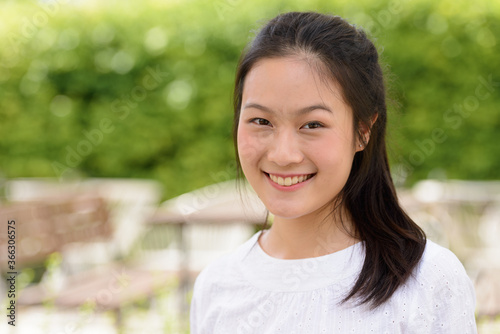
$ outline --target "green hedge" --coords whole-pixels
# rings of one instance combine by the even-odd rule
[[[69,177],[73,176],[154,178],[165,186],[165,199],[205,185],[235,177],[231,136],[231,93],[235,68],[240,52],[259,24],[281,12],[292,10],[316,10],[338,14],[371,32],[391,73],[389,81],[392,93],[400,105],[392,111],[390,138],[391,159],[398,182],[405,173],[406,185],[428,176],[473,179],[496,179],[500,168],[500,96],[500,70],[498,66],[500,6],[486,0],[473,2],[442,1],[436,4],[425,0],[375,1],[273,1],[244,2],[240,0],[212,1],[126,1],[101,4],[75,5],[72,1],[60,0],[47,5],[24,1],[0,3],[0,31],[3,37],[0,43],[0,171],[6,177]]]

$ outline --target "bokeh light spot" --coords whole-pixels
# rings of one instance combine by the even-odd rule
[[[72,110],[73,104],[72,99],[64,95],[56,95],[52,100],[50,106],[50,110],[55,116],[62,117],[67,116]]]
[[[158,54],[162,52],[166,47],[168,43],[168,38],[165,30],[160,27],[156,27],[149,30],[146,34],[144,41],[144,45],[147,51],[151,54]]]
[[[124,74],[130,71],[133,67],[135,63],[135,61],[133,57],[128,53],[122,50],[116,53],[111,60],[111,68],[116,72],[120,74]]]
[[[76,30],[72,29],[64,29],[60,34],[58,40],[58,47],[64,50],[73,50],[79,45],[80,41],[79,33]]]
[[[460,44],[456,38],[449,36],[443,40],[441,44],[441,48],[443,52],[444,55],[451,58],[457,56],[462,52],[462,48]]]
[[[426,26],[429,31],[434,34],[441,34],[447,31],[448,27],[448,23],[444,17],[436,13],[432,13],[434,14],[429,15]]]
[[[114,38],[115,34],[115,32],[113,28],[108,25],[104,24],[98,24],[100,25],[96,26],[92,32],[92,39],[93,43],[97,46],[101,46],[109,44]]]
[[[495,36],[491,31],[491,30],[487,28],[483,28],[478,31],[476,38],[477,43],[482,46],[485,47],[490,48],[496,45],[496,40]]]
[[[180,110],[185,109],[188,104],[190,100],[192,95],[193,89],[190,83],[184,80],[176,80],[171,83],[165,88],[164,92],[164,96],[168,105],[175,109]]]

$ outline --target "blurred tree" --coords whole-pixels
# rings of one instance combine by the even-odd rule
[[[375,40],[388,71],[388,86],[399,107],[391,107],[390,150],[396,181],[408,184],[429,176],[474,179],[498,179],[500,167],[500,109],[500,70],[498,66],[500,3],[485,0],[432,2],[428,0],[352,1],[265,1],[218,0],[168,1],[150,0],[146,1],[76,2],[61,1],[43,2],[1,2],[0,31],[3,37],[0,56],[0,172],[9,177],[68,177],[75,175],[98,177],[133,177],[158,179],[165,187],[165,199],[208,184],[235,177],[231,132],[232,120],[231,93],[236,65],[241,51],[261,24],[281,12],[295,10],[316,10],[340,15],[367,30]]]

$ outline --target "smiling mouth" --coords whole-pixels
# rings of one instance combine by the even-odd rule
[[[285,178],[277,176],[267,173],[265,173],[273,182],[279,185],[284,186],[292,186],[299,183],[303,182],[311,178],[316,175],[315,173],[291,177],[287,177]]]

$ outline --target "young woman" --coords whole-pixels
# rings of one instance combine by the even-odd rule
[[[248,181],[274,218],[272,226],[259,232],[236,250],[205,268],[196,280],[191,308],[191,333],[444,333],[475,333],[475,296],[472,284],[459,260],[452,252],[426,239],[425,234],[400,207],[390,174],[386,151],[385,134],[387,117],[384,82],[376,48],[363,32],[339,17],[310,12],[292,12],[279,15],[266,24],[241,56],[236,76],[234,96],[234,137],[239,165]]]

